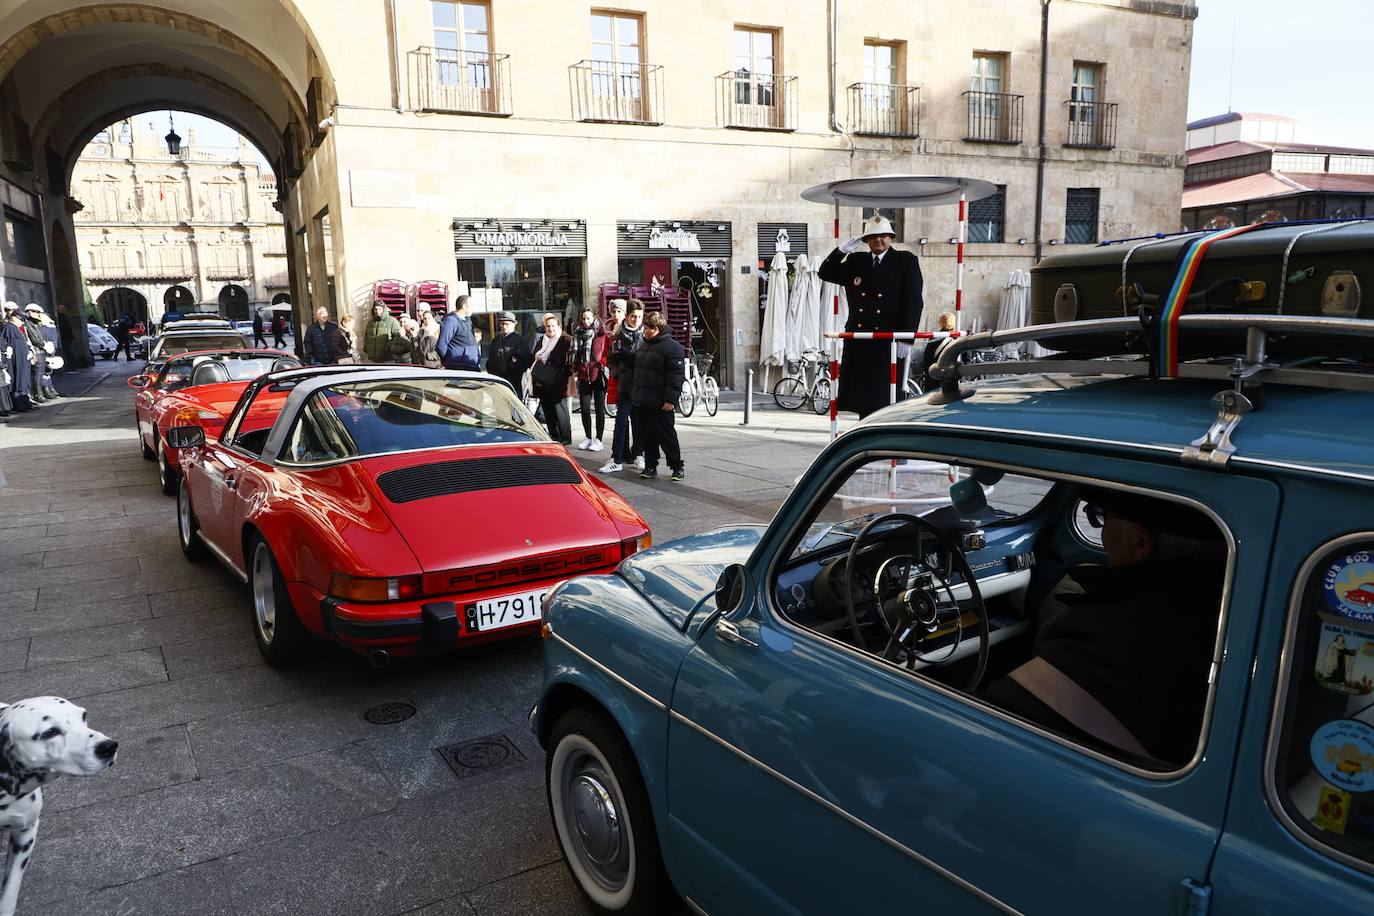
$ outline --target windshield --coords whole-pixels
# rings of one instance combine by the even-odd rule
[[[150,358],[155,360],[192,351],[201,350],[227,349],[247,346],[247,341],[238,333],[207,333],[203,335],[183,335],[163,337],[154,345]]]
[[[320,390],[305,404],[289,435],[280,457],[290,461],[317,462],[427,448],[512,442],[549,441],[544,429],[505,384],[477,379],[424,378],[341,384]]]

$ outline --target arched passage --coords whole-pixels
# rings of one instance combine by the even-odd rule
[[[61,338],[65,353],[64,357],[72,362],[73,367],[90,365],[92,361],[85,333],[79,333],[85,322],[85,303],[72,244],[65,226],[59,221],[54,221],[51,228],[50,252],[53,271],[54,311],[62,334]]]
[[[104,292],[97,298],[97,305],[107,325],[111,324],[116,319],[127,314],[137,323],[142,323],[146,326],[149,319],[148,303],[146,297],[138,291],[125,287],[115,287]]]
[[[220,289],[217,298],[219,309],[221,315],[232,320],[246,320],[250,317],[249,312],[249,296],[244,287],[238,284],[227,284]]]
[[[163,296],[164,313],[171,311],[177,312],[184,316],[191,311],[196,302],[195,296],[187,287],[180,285],[175,285],[166,290]]]

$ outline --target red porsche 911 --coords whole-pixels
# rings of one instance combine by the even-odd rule
[[[259,648],[270,665],[286,665],[298,658],[310,634],[337,642],[383,665],[394,656],[436,654],[459,645],[531,632],[540,625],[543,596],[553,585],[572,576],[610,571],[626,556],[649,545],[649,530],[643,518],[612,488],[586,474],[546,432],[503,380],[480,373],[398,367],[337,366],[269,373],[248,384],[216,441],[199,426],[177,426],[167,432],[167,444],[182,453],[177,522],[182,549],[192,561],[210,553],[251,586],[254,629]]]
[[[224,418],[250,380],[266,372],[299,367],[300,361],[283,350],[206,350],[190,352],[169,359],[156,372],[131,376],[128,385],[139,390],[134,400],[136,421],[143,457],[158,462],[159,480],[164,493],[175,495],[179,473],[178,459],[175,451],[166,450],[164,434],[172,425],[202,425],[210,437],[217,437]]]

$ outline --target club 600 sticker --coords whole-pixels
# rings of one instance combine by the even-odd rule
[[[1362,551],[1346,555],[1328,567],[1322,578],[1323,591],[1328,604],[1335,613],[1347,619],[1366,624],[1374,624],[1374,557],[1368,552]]]
[[[1316,730],[1310,743],[1310,755],[1317,773],[1329,783],[1348,792],[1359,793],[1374,790],[1374,727],[1355,719],[1342,719],[1325,723]]]

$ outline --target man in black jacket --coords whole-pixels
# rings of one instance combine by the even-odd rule
[[[497,332],[490,345],[485,371],[509,381],[518,397],[524,398],[526,392],[522,391],[523,375],[532,365],[533,355],[529,342],[516,331],[516,316],[508,311],[497,315]]]
[[[331,365],[337,362],[340,350],[345,348],[341,345],[341,331],[339,325],[330,319],[328,311],[324,306],[315,310],[315,321],[311,323],[305,334],[303,345],[307,363],[314,365]]]
[[[923,280],[917,256],[891,247],[895,234],[889,221],[879,215],[864,222],[863,235],[835,249],[823,262],[818,273],[823,280],[844,286],[849,307],[846,331],[910,332],[918,330],[923,304]],[[838,394],[838,409],[856,411],[861,418],[889,404],[890,342],[846,340],[843,347]],[[898,358],[905,358],[911,349],[909,343],[898,343]]]
[[[668,323],[659,312],[653,312],[644,319],[644,341],[635,352],[632,401],[638,431],[644,451],[645,466],[640,476],[645,480],[657,477],[657,466],[661,449],[672,472],[671,479],[678,482],[684,479],[685,471],[674,423],[675,401],[682,388],[685,377],[685,350],[667,333]]]

